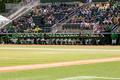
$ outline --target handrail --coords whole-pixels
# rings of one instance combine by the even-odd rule
[[[55,24],[52,26],[52,27],[54,31],[55,27],[56,29],[59,24],[65,22],[64,19],[65,21],[66,17],[68,17],[75,13],[78,8],[79,10],[79,7],[77,7],[77,9],[72,11],[72,12],[66,15],[60,20]],[[61,24],[61,25],[62,25],[63,24]],[[54,32],[53,31],[53,33],[54,33]]]
[[[81,4],[80,6],[77,7],[77,9],[76,9],[70,13],[64,16],[63,19],[60,20],[60,21],[59,21],[55,24],[52,27],[54,31],[52,31],[52,33],[56,33],[56,32],[54,32],[55,30],[57,31],[56,29],[57,29],[58,26],[58,24],[59,26],[62,26],[63,25],[63,23],[67,23],[69,21],[69,19],[71,19],[73,17],[75,13],[77,13],[79,11],[80,8],[84,6],[92,3]],[[66,19],[66,17],[69,17],[69,19],[66,20],[65,22],[64,19]],[[60,25],[59,24],[60,24]]]
[[[5,24],[0,27],[0,29],[12,22],[14,20],[18,18],[30,10],[35,6],[39,5],[39,2],[35,1],[37,2],[32,3],[34,4],[30,3],[24,6],[13,15],[15,16],[9,17],[11,20]]]

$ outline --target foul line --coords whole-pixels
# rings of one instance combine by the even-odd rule
[[[2,67],[0,67],[0,72],[10,72],[17,71],[26,70],[39,69],[49,68],[60,67],[70,66],[79,65],[92,64],[98,63],[111,62],[116,61],[120,61],[120,57],[116,58],[112,58],[98,59],[82,60],[75,61],[65,62],[52,63],[48,64],[36,64],[30,65],[16,66]]]

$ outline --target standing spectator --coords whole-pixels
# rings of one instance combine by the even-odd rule
[[[112,41],[112,45],[116,45],[117,44],[118,34],[114,33],[112,33],[111,36]]]

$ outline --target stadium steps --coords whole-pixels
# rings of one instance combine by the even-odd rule
[[[78,8],[77,8],[69,14],[67,15],[62,19],[52,26],[52,33],[64,33],[62,29],[62,26],[69,21],[75,16],[76,16],[79,11],[80,8],[86,6],[90,5],[88,4],[83,4],[81,3]],[[91,3],[90,2],[90,4],[91,4]]]
[[[72,17],[75,16],[76,12],[75,14],[76,10],[74,10],[74,11],[67,15],[62,19],[56,23],[56,24],[52,26],[52,33],[56,33],[62,30],[62,25],[63,27],[64,23],[66,23],[70,20],[71,20]]]
[[[5,27],[6,26],[14,20],[20,17],[29,11],[34,7],[38,5],[39,5],[40,1],[39,3],[39,0],[36,0],[35,2],[27,4],[28,5],[23,6],[14,13],[7,18],[11,20],[10,21],[0,27],[1,28]]]
[[[60,31],[62,31],[62,27],[64,24],[65,23],[66,23],[71,20],[72,16],[73,18],[79,10],[80,7],[78,7],[78,8],[74,10],[70,13],[66,15],[65,16],[65,17],[52,26],[52,33],[62,32]]]

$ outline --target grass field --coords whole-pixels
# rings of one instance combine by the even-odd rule
[[[74,66],[67,67],[53,68],[45,69],[31,70],[27,71],[13,72],[4,73],[0,73],[0,80],[57,80],[66,78],[71,77],[86,76],[90,76],[105,77],[109,77],[120,78],[120,62],[112,62],[108,63],[104,63],[88,65]],[[80,79],[70,79],[73,80],[117,80],[115,79],[82,79],[78,78]],[[116,79],[119,80],[120,80],[120,79]]]
[[[98,59],[105,58],[120,57],[120,47],[118,46],[77,46],[36,46],[26,46],[28,45],[21,46],[13,45],[15,46],[5,45],[1,45],[0,48],[0,67],[13,66],[29,65],[36,64],[44,64],[53,63],[64,62],[82,60]],[[120,61],[116,61],[114,62],[109,62],[92,64],[80,65],[69,66],[63,67],[50,68],[42,69],[27,70],[23,71],[3,72],[0,72],[0,80],[120,80]]]

